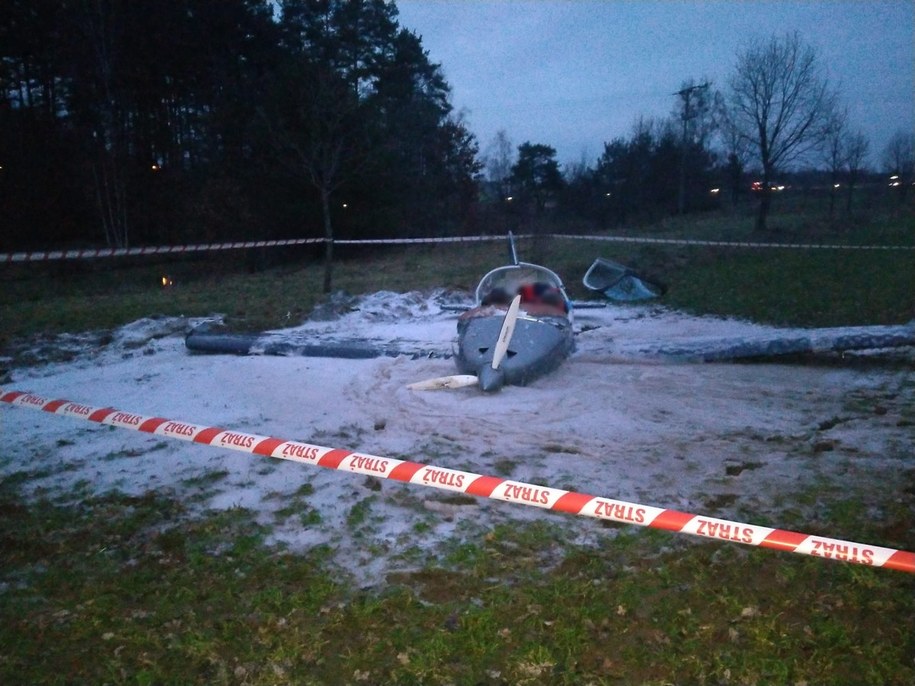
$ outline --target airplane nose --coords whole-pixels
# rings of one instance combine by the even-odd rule
[[[492,369],[491,365],[485,363],[481,368],[478,374],[479,384],[482,391],[487,392],[494,392],[500,390],[504,384],[505,380],[505,376],[503,370],[499,369]]]

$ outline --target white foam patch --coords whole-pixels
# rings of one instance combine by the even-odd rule
[[[413,381],[453,373],[451,360],[395,358],[360,360],[188,354],[182,336],[193,321],[174,318],[143,319],[119,330],[105,347],[86,344],[73,361],[13,370],[9,388],[82,403],[389,457],[739,521],[763,518],[776,524],[782,512],[799,508],[792,495],[818,487],[848,488],[875,510],[904,496],[899,473],[913,466],[915,374],[911,369],[862,369],[769,364],[662,364],[656,360],[614,359],[604,353],[627,343],[701,336],[726,338],[776,331],[749,322],[687,315],[654,305],[577,311],[578,351],[558,370],[527,387],[509,387],[491,396],[474,389],[414,393],[405,387]],[[381,583],[387,570],[413,567],[454,534],[473,540],[499,522],[543,519],[567,530],[567,540],[600,545],[615,533],[594,520],[553,514],[515,504],[469,498],[450,492],[223,450],[5,406],[0,409],[0,430],[6,442],[0,476],[28,472],[19,489],[27,497],[78,498],[115,489],[134,495],[153,490],[184,500],[192,511],[242,506],[274,531],[271,540],[301,551],[318,544],[331,546],[337,562],[366,584]],[[337,318],[309,322],[290,331],[319,341],[356,338],[450,351],[458,316],[445,305],[471,300],[469,294],[437,293],[378,293],[354,300]]]

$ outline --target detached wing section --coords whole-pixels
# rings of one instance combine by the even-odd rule
[[[846,327],[792,330],[731,338],[707,337],[646,341],[630,340],[617,343],[602,351],[612,357],[633,358],[664,358],[682,361],[694,361],[711,362],[744,359],[779,357],[785,355],[836,353],[848,351],[879,350],[915,346],[915,321],[906,325]]]
[[[601,293],[611,300],[623,302],[634,302],[647,300],[659,297],[667,291],[665,286],[650,279],[619,263],[599,257],[594,262],[583,277],[583,285],[589,289]]]
[[[187,334],[185,341],[188,350],[195,353],[215,354],[326,357],[346,359],[369,359],[381,357],[450,358],[452,353],[439,350],[426,350],[396,345],[379,344],[365,340],[316,340],[302,333],[263,333],[247,334],[215,330],[202,326],[194,329]]]

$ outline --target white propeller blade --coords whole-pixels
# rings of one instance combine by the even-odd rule
[[[504,319],[497,343],[494,350],[492,365],[492,369],[497,370],[501,364],[508,349],[514,330],[518,315],[521,298],[520,294],[515,296],[511,303]]]
[[[429,390],[462,388],[480,383],[484,391],[493,391],[501,388],[504,378],[502,374],[497,372],[507,352],[515,327],[519,311],[521,296],[516,295],[509,307],[502,324],[498,339],[494,349],[491,367],[494,372],[488,372],[485,367],[481,371],[483,382],[476,375],[454,375],[434,378],[409,384],[407,388],[411,390]]]
[[[474,375],[452,375],[448,376],[434,378],[409,384],[407,388],[411,390],[426,390],[451,389],[461,388],[477,384],[478,378]]]

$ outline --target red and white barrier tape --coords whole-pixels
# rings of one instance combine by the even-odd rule
[[[56,251],[41,251],[6,253],[0,253],[0,263],[67,260],[166,254],[178,254],[196,252],[267,247],[290,246],[323,243],[323,238],[302,238],[300,239],[291,239],[199,244],[167,246],[151,246],[128,248],[114,248],[80,249]]]
[[[152,255],[161,255],[211,251],[317,244],[327,242],[323,237],[294,239],[142,247],[128,248],[110,248],[0,253],[0,263],[12,263]],[[835,250],[903,251],[915,251],[915,245],[867,245],[776,243],[657,238],[645,237],[556,234],[518,235],[518,239],[540,238],[647,244],[763,249],[812,249]],[[505,241],[505,236],[480,235],[474,236],[380,239],[338,239],[332,242],[337,245],[388,245],[462,243],[494,241]]]
[[[399,481],[578,515],[689,534],[710,539],[763,547],[828,559],[915,573],[915,553],[698,515],[446,468],[236,431],[120,411],[111,407],[97,408],[61,399],[49,400],[21,390],[0,394],[0,401],[17,406],[192,442],[343,471]]]
[[[0,263],[12,263],[136,256],[179,254],[198,252],[320,244],[327,242],[326,238],[301,238],[299,239],[288,239],[160,246],[151,246],[128,248],[108,248],[0,253]],[[388,245],[504,241],[506,237],[501,236],[481,236],[386,239],[337,239],[332,242],[337,245]]]

